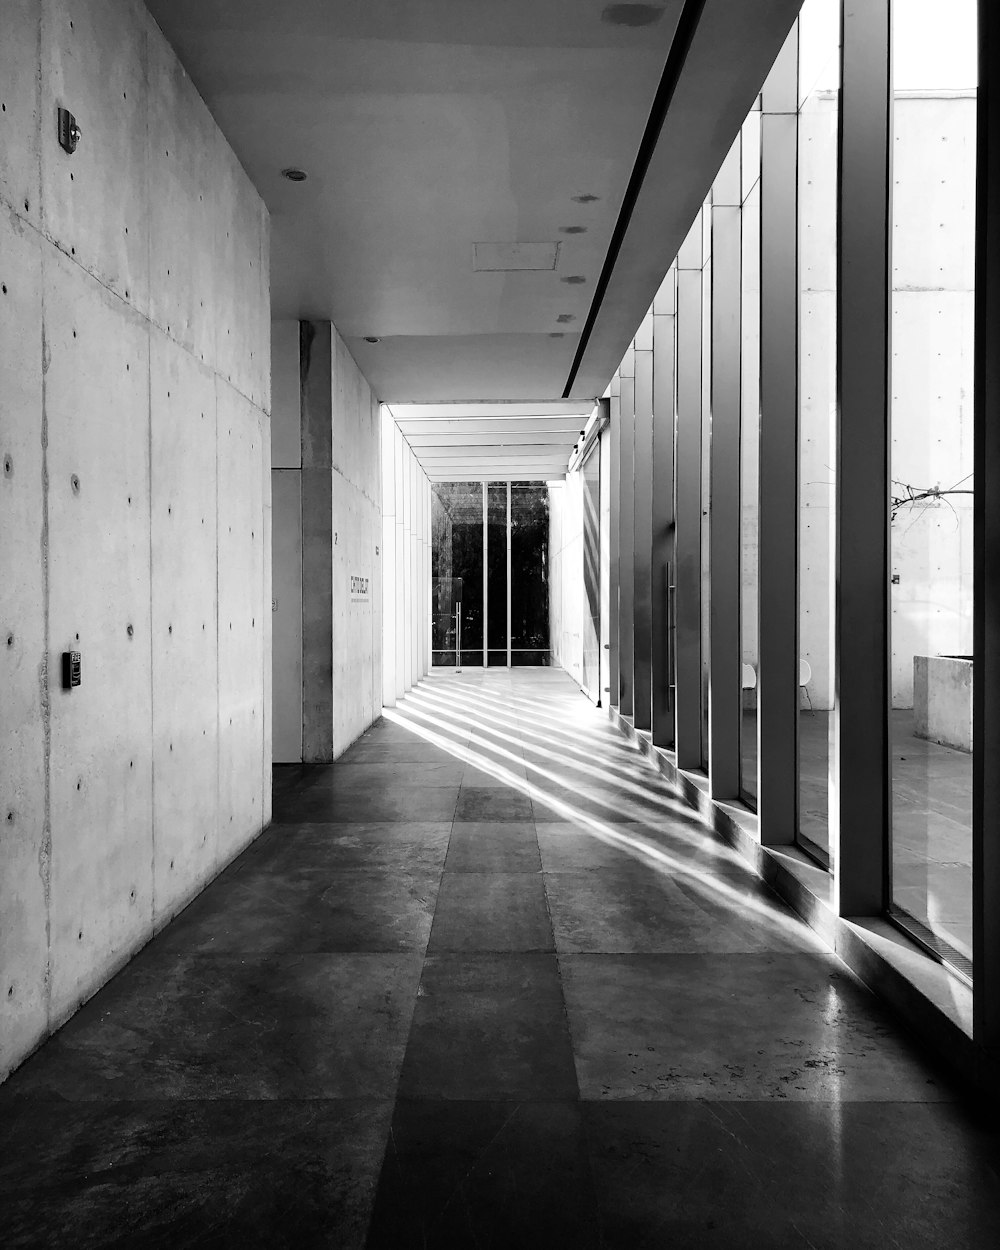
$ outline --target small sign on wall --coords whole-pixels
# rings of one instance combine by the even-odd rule
[[[351,602],[356,603],[369,603],[370,577],[353,574],[350,577],[350,590]]]

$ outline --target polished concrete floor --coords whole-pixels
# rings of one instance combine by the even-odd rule
[[[277,769],[274,826],[0,1089],[0,1239],[5,1247],[155,1246],[577,1248],[704,1247],[991,1247],[1000,1244],[1000,1140],[994,1118],[964,1100],[873,1000],[727,848],[711,838],[660,778],[558,670],[434,674],[330,767]]]
[[[893,903],[970,964],[972,957],[972,754],[915,736],[913,709],[895,709],[890,716],[891,753]],[[829,854],[829,711],[802,708],[799,720],[800,830],[813,849]],[[744,784],[751,802],[755,796],[757,759],[756,710],[744,711],[742,736]]]

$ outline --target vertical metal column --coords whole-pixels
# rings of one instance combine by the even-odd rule
[[[634,687],[634,414],[635,409],[634,346],[630,345],[620,366],[620,441],[619,445],[620,491],[619,540],[620,554],[619,571],[619,709],[622,716],[632,718],[634,711],[633,697]]]
[[[837,903],[841,916],[880,914],[888,900],[889,760],[888,721],[889,675],[888,526],[890,311],[890,197],[891,83],[889,65],[890,0],[845,0],[843,11],[838,193],[836,514],[835,529],[835,704],[833,718],[830,817]]]
[[[506,604],[507,642],[507,665],[509,670],[512,666],[512,559],[511,555],[512,535],[512,489],[511,482],[508,478],[506,485]]]
[[[609,617],[608,623],[609,669],[609,688],[607,699],[610,706],[620,707],[620,654],[619,631],[620,569],[620,511],[621,505],[620,476],[620,376],[616,371],[609,388],[609,427],[608,436],[610,497],[609,518]]]
[[[651,649],[652,742],[655,746],[670,747],[674,742],[674,713],[671,620],[671,602],[673,594],[674,526],[675,356],[676,268],[671,267],[653,303],[652,495],[651,504]]]
[[[975,289],[974,576],[973,813],[973,888],[974,1038],[984,1047],[1000,1048],[1000,838],[1000,775],[994,763],[1000,756],[1000,355],[995,348],[1000,334],[1000,14],[992,0],[981,0],[979,7],[979,71],[977,125],[977,200]]]
[[[488,522],[489,518],[488,509],[488,482],[484,479],[481,483],[482,495],[482,589],[483,645],[482,660],[484,671],[488,666]]]
[[[701,209],[678,255],[676,331],[677,343],[677,389],[675,463],[676,467],[675,614],[675,641],[676,757],[678,768],[699,768],[701,764],[701,602],[702,318],[702,211]]]
[[[633,592],[634,640],[633,670],[634,674],[633,705],[634,728],[650,731],[652,712],[651,648],[652,642],[652,473],[653,433],[653,316],[650,310],[636,335],[634,359],[634,588]]]
[[[396,582],[396,632],[395,637],[396,655],[395,674],[397,699],[405,693],[405,649],[407,610],[405,587],[405,515],[404,511],[405,493],[405,459],[408,448],[399,429],[395,426],[394,435],[396,514],[395,574]]]
[[[793,843],[798,828],[799,613],[798,576],[799,462],[798,413],[798,303],[797,218],[798,40],[796,23],[766,82],[762,94],[761,141],[760,387],[761,403],[758,494],[758,775],[757,804],[761,842],[767,846]]]
[[[741,564],[740,459],[742,275],[741,140],[738,136],[713,186],[712,227],[712,315],[710,474],[710,556],[711,584],[709,654],[709,780],[713,798],[731,798],[739,795],[741,696],[740,599]]]

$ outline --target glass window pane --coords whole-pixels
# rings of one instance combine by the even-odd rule
[[[760,112],[753,112],[744,125],[743,149],[742,264],[741,452],[741,646],[742,666],[741,795],[751,807],[757,806],[757,692],[758,648],[758,502],[760,407],[760,190],[759,139],[752,143],[751,137],[759,134]]]
[[[582,661],[583,665],[582,684],[594,700],[600,699],[600,575],[601,539],[600,534],[601,506],[600,489],[601,447],[598,443],[582,466],[583,578]]]
[[[971,971],[971,834],[973,563],[973,386],[976,116],[976,0],[954,0],[944,21],[930,0],[910,0],[895,9],[893,30],[894,106],[893,141],[891,456],[890,479],[891,599],[892,908],[915,933],[965,971]]]
[[[483,630],[483,490],[481,482],[433,482],[432,487],[432,585],[433,610],[432,633],[432,660],[435,665],[482,664]],[[457,614],[461,614],[461,651],[457,653]]]
[[[831,718],[834,688],[833,649],[833,555],[836,449],[836,276],[840,26],[840,0],[806,0],[799,19],[799,127],[798,206],[800,375],[799,380],[799,841],[825,863],[829,858],[829,773]]]
[[[508,488],[506,482],[488,483],[487,490],[487,631],[488,665],[493,666],[507,666],[507,510]]]
[[[544,483],[515,483],[511,491],[511,627],[512,665],[549,664],[549,578],[548,561],[549,515],[548,490]]]
[[[703,210],[702,389],[702,513],[701,538],[701,670],[702,684],[701,721],[701,747],[702,767],[707,771],[709,763],[709,678],[711,599],[710,552],[710,485],[712,321],[711,198],[709,194]]]

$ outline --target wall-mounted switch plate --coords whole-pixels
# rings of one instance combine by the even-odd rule
[[[69,690],[81,685],[81,653],[76,651],[69,651],[62,654],[62,667],[63,689]]]
[[[58,107],[58,139],[60,144],[66,152],[70,154],[74,153],[82,136],[82,132],[74,115],[63,107]]]

